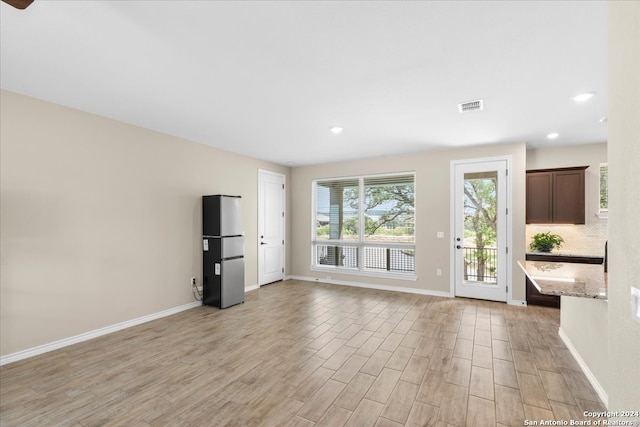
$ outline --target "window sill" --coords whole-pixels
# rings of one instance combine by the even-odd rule
[[[596,217],[602,219],[608,219],[608,212],[601,212],[596,214]]]
[[[360,276],[374,277],[390,279],[394,279],[412,281],[416,281],[418,276],[414,273],[388,272],[380,272],[376,271],[351,269],[326,266],[327,267],[315,266],[310,266],[311,271],[327,273],[331,272],[335,274],[342,274]]]

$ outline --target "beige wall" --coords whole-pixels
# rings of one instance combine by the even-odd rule
[[[531,243],[531,237],[536,233],[549,231],[562,236],[565,241],[562,247],[558,252],[580,255],[603,256],[605,243],[608,236],[608,219],[598,217],[599,207],[599,164],[607,162],[607,143],[601,143],[590,144],[561,147],[527,150],[527,170],[579,166],[589,166],[585,172],[585,225],[567,225],[537,224],[527,225],[527,244]]]
[[[189,280],[194,275],[201,284],[201,194],[240,194],[243,198],[243,223],[246,235],[245,254],[245,286],[257,285],[257,173],[259,168],[288,174],[288,168],[250,158],[2,90],[1,97],[0,254],[1,354],[5,355],[193,302]]]
[[[608,394],[609,387],[609,355],[605,344],[608,339],[609,327],[607,319],[608,304],[606,300],[562,296],[561,301],[561,330],[569,340],[571,344],[591,373],[599,385],[601,390]]]
[[[524,258],[524,205],[525,143],[490,145],[441,151],[422,152],[409,155],[393,156],[354,161],[293,168],[291,189],[294,208],[292,225],[292,260],[291,271],[293,275],[323,279],[329,274],[332,280],[410,288],[426,291],[450,292],[450,249],[452,242],[450,234],[450,161],[457,160],[508,155],[512,155],[513,202],[513,300],[525,300],[524,276],[516,261]],[[312,199],[312,180],[322,178],[398,172],[416,171],[416,272],[418,277],[416,281],[385,279],[375,277],[318,272],[310,270],[312,225],[311,213]],[[437,231],[445,231],[445,239],[436,239]],[[442,269],[442,276],[435,275],[438,268]]]
[[[609,364],[611,368],[608,393],[611,410],[640,410],[640,322],[632,320],[630,305],[630,290],[632,286],[640,289],[640,222],[638,218],[640,211],[640,176],[638,169],[640,158],[640,72],[640,2],[610,1],[609,6],[608,26],[609,30],[609,121],[608,125],[609,143],[608,151],[609,175],[609,243],[609,288],[608,333]]]

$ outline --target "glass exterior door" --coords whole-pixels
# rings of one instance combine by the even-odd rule
[[[501,301],[506,301],[507,296],[506,279],[506,224],[507,214],[506,209],[507,185],[506,160],[502,161],[479,162],[456,164],[454,173],[455,199],[454,207],[455,223],[454,241],[455,283],[455,295],[474,298]]]

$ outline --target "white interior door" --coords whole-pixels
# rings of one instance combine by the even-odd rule
[[[486,160],[452,162],[452,176],[453,180],[452,197],[452,207],[454,216],[452,257],[454,265],[454,291],[456,296],[498,301],[507,301],[507,283],[510,276],[507,252],[509,235],[508,224],[509,189],[508,180],[508,159]]]
[[[284,279],[285,231],[285,191],[284,186],[285,176],[281,174],[260,170],[258,180],[259,189],[258,194],[258,278],[259,286]]]

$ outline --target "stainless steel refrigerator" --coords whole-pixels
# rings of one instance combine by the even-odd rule
[[[203,304],[224,308],[244,302],[244,261],[243,254],[244,238],[242,234],[241,215],[241,196],[212,195],[202,197],[203,245]]]

